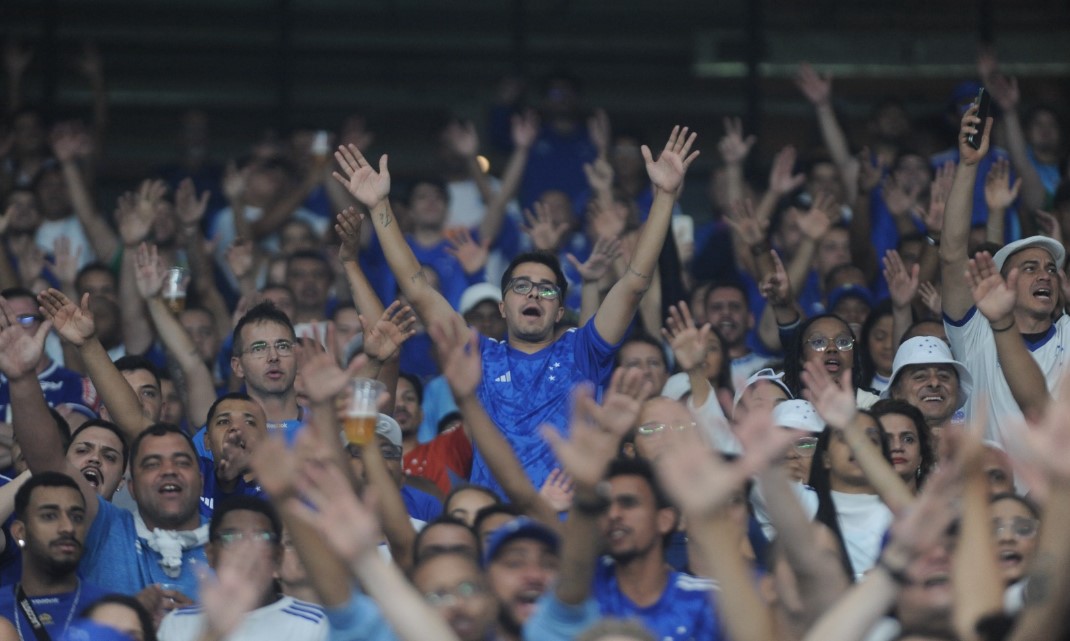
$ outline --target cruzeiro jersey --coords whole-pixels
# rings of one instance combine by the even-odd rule
[[[261,641],[265,639],[285,639],[289,641],[321,641],[328,638],[329,624],[322,608],[290,597],[282,597],[273,603],[250,612],[236,631],[227,637],[228,641]],[[160,624],[158,636],[161,641],[196,641],[203,631],[204,615],[201,605],[178,609],[168,614]]]

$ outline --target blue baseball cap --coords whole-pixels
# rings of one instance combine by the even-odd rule
[[[507,543],[519,539],[531,539],[546,544],[554,554],[558,553],[560,542],[559,536],[556,532],[544,525],[527,517],[519,517],[506,523],[494,531],[486,547],[484,558],[484,565],[489,565]]]
[[[869,289],[856,284],[847,284],[839,287],[829,293],[827,310],[832,311],[842,299],[849,297],[859,298],[871,308],[874,306],[874,298]]]

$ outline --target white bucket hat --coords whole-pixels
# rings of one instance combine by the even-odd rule
[[[1062,244],[1052,238],[1045,236],[1036,235],[1018,240],[1008,244],[1001,248],[993,257],[994,262],[998,270],[1002,270],[1007,259],[1013,254],[1032,247],[1039,247],[1047,251],[1055,261],[1058,269],[1062,270],[1066,256],[1066,251]]]
[[[825,421],[821,418],[813,405],[806,400],[794,399],[780,402],[774,408],[772,414],[772,421],[777,426],[796,429],[817,434],[821,433],[826,427]]]
[[[893,363],[893,370],[887,388],[881,392],[880,397],[886,399],[891,397],[891,391],[894,387],[898,376],[905,367],[921,365],[939,365],[944,364],[953,366],[959,377],[959,386],[955,408],[960,408],[965,404],[971,393],[973,384],[972,377],[963,364],[954,359],[949,347],[943,340],[929,336],[918,336],[910,339],[901,344],[896,353]]]

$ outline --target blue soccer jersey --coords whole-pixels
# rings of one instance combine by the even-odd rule
[[[589,381],[600,387],[606,383],[612,372],[614,354],[618,346],[609,344],[598,333],[593,322],[588,322],[583,328],[567,330],[551,345],[533,354],[524,353],[502,342],[480,336],[480,343],[483,365],[483,375],[477,394],[486,411],[507,439],[532,483],[539,488],[556,465],[553,453],[539,433],[540,424],[549,424],[566,434],[571,410],[571,392],[576,384]],[[500,491],[480,453],[476,449],[470,481]]]

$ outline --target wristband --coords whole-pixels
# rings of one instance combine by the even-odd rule
[[[1003,328],[997,328],[990,324],[990,327],[993,333],[1000,333],[1008,331],[1015,326],[1015,322],[1012,318],[1012,322]]]
[[[940,247],[940,238],[934,238],[931,234],[926,234],[925,237],[926,241],[932,246]]]

